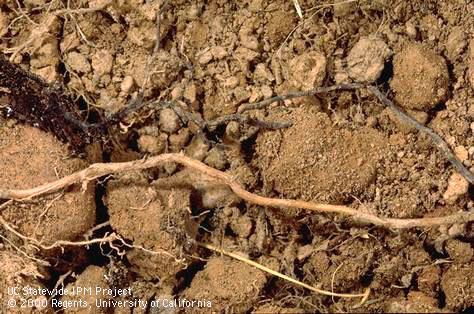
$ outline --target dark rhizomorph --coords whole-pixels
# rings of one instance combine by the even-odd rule
[[[52,133],[62,141],[70,144],[73,151],[77,152],[81,152],[87,144],[91,142],[94,138],[99,136],[97,128],[92,128],[89,124],[84,123],[78,106],[71,96],[66,93],[60,88],[51,86],[38,77],[9,62],[1,53],[0,56],[0,109],[3,114],[8,117],[14,117],[20,121],[34,126]]]

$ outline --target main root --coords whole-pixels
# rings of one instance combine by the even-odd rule
[[[334,213],[349,216],[355,220],[387,228],[400,229],[419,227],[430,227],[474,221],[474,212],[460,212],[456,214],[446,216],[429,218],[401,219],[379,217],[359,209],[354,209],[346,206],[316,203],[299,200],[270,198],[261,196],[247,191],[228,174],[210,167],[201,162],[181,154],[164,154],[135,161],[117,163],[100,163],[94,164],[83,170],[57,180],[34,188],[21,190],[9,189],[0,189],[0,199],[13,200],[24,200],[55,192],[70,185],[82,182],[84,184],[97,178],[111,174],[151,168],[167,162],[174,162],[196,170],[223,184],[227,185],[237,196],[250,203],[267,207],[303,209],[325,213]]]

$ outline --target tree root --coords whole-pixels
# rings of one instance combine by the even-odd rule
[[[83,246],[87,247],[94,244],[98,244],[101,245],[106,243],[120,256],[125,255],[123,248],[136,249],[140,250],[152,255],[164,255],[174,259],[178,263],[185,265],[184,260],[179,258],[164,250],[151,250],[139,245],[133,245],[129,244],[119,235],[114,232],[112,233],[106,233],[104,237],[100,238],[87,239],[82,241],[76,241],[58,240],[50,244],[45,244],[33,237],[26,236],[16,230],[6,221],[0,216],[0,225],[8,231],[29,244],[35,247],[46,251],[56,249],[62,249],[66,246]],[[27,255],[28,258],[36,261],[45,266],[50,266],[49,263]],[[25,253],[10,243],[18,251],[25,256]],[[0,237],[4,237],[0,233]],[[115,241],[119,244],[114,244]]]
[[[100,163],[94,164],[83,170],[49,183],[34,188],[21,190],[9,189],[0,189],[0,199],[15,200],[31,199],[38,196],[55,192],[72,184],[81,183],[85,184],[100,177],[115,173],[152,168],[167,162],[174,162],[204,173],[212,179],[228,186],[240,198],[250,203],[267,207],[304,209],[324,213],[334,213],[348,216],[357,221],[387,228],[400,229],[419,227],[432,227],[474,221],[474,212],[461,212],[447,216],[428,218],[401,219],[380,217],[358,209],[354,209],[346,206],[316,203],[299,200],[270,198],[257,195],[246,190],[228,174],[210,167],[201,162],[181,154],[163,154],[154,157],[122,163]]]

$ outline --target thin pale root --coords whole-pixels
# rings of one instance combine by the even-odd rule
[[[202,243],[198,243],[198,245],[207,249],[223,254],[252,266],[272,275],[283,279],[297,285],[317,293],[320,294],[333,297],[354,298],[362,298],[360,304],[358,305],[362,305],[368,298],[370,293],[370,288],[367,288],[364,293],[356,294],[343,293],[339,293],[323,290],[309,285],[276,271],[266,267],[256,262],[239,255],[213,246],[209,244]]]

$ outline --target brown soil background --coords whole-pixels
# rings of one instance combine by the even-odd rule
[[[83,112],[94,111],[105,117],[122,110],[139,92],[149,72],[151,77],[144,87],[145,99],[174,100],[182,111],[191,112],[207,121],[236,112],[239,105],[289,92],[350,81],[385,84],[396,103],[443,138],[467,168],[474,171],[474,2],[470,1],[345,1],[336,5],[329,1],[299,1],[304,13],[301,21],[291,0],[194,1],[184,0],[170,1],[163,12],[160,29],[161,45],[152,64],[146,64],[155,44],[155,17],[160,1],[127,0],[119,1],[0,0],[0,46],[6,57],[52,84],[61,84],[79,99]],[[78,186],[34,201],[7,205],[0,215],[20,232],[49,244],[57,240],[82,240],[95,225],[110,223],[92,234],[99,237],[114,231],[136,247],[121,247],[120,254],[108,245],[40,251],[0,227],[0,296],[4,312],[7,286],[54,287],[64,273],[63,286],[131,288],[134,295],[122,298],[150,300],[167,297],[211,300],[215,312],[293,313],[306,312],[467,312],[474,309],[474,224],[399,231],[359,225],[343,217],[259,207],[240,201],[226,187],[210,182],[199,174],[169,163],[153,170],[116,175],[85,187]],[[173,109],[148,106],[126,118],[102,147],[99,142],[89,146],[82,158],[72,156],[68,146],[49,134],[10,118],[8,95],[0,88],[0,107],[5,114],[0,120],[0,188],[28,188],[57,179],[99,161],[126,161],[167,152],[182,152],[231,175],[250,191],[266,196],[292,198],[364,208],[379,216],[401,218],[440,216],[474,208],[473,190],[426,138],[378,104],[377,100],[363,91],[339,92],[297,99],[247,113],[260,120],[293,122],[293,126],[280,130],[262,130],[234,121],[202,133],[195,122],[182,120]],[[321,296],[272,277],[252,267],[195,246],[194,239],[241,254],[306,283],[326,290],[357,293],[370,286],[370,299],[360,308],[355,300]],[[114,309],[93,309],[95,313],[157,313],[151,309]],[[18,312],[53,312],[52,307]],[[92,8],[87,12],[64,10],[68,2],[71,9]],[[171,254],[151,254],[138,247]],[[44,267],[37,259],[50,262]]]

